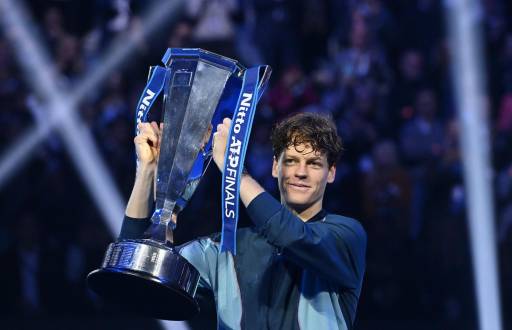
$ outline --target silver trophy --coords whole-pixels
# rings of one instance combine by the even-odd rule
[[[199,306],[194,298],[200,277],[197,270],[174,250],[172,235],[175,224],[173,220],[184,207],[192,195],[203,174],[211,157],[211,129],[224,118],[232,115],[234,104],[237,100],[245,68],[231,59],[199,49],[169,49],[164,57],[165,71],[164,97],[162,118],[163,128],[156,182],[156,203],[151,225],[141,239],[120,240],[110,244],[104,258],[101,268],[90,273],[87,278],[89,287],[104,299],[118,304],[124,309],[161,319],[182,320],[188,319],[199,311]]]

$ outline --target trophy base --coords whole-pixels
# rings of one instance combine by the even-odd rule
[[[125,240],[110,244],[104,259],[102,268],[95,270],[88,275],[87,282],[90,288],[108,303],[115,304],[128,312],[161,319],[172,320],[184,320],[189,319],[199,312],[199,305],[194,298],[199,278],[199,274],[197,270],[171,248],[150,240]]]

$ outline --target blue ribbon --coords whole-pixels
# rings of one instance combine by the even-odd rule
[[[236,231],[238,220],[240,181],[256,106],[266,87],[271,68],[264,66],[259,66],[245,70],[243,81],[234,112],[226,150],[222,187],[222,229],[221,252],[230,251],[234,256],[236,253]],[[164,87],[166,76],[170,70],[166,68],[158,66],[152,68],[148,82],[137,104],[135,122],[136,120],[136,134],[140,133],[137,126],[139,122],[146,122],[149,111]],[[202,165],[204,156],[199,158],[196,165]],[[198,168],[198,174],[203,166],[193,166]],[[213,118],[212,123],[222,120]],[[219,111],[218,117],[222,117]],[[210,147],[211,140],[207,146]],[[263,70],[264,74],[260,75]]]
[[[166,68],[158,66],[153,67],[147,84],[137,104],[136,111],[135,122],[136,136],[139,133],[138,126],[139,123],[147,121],[147,116],[150,109],[161,92],[164,86],[165,80],[166,75],[168,70]]]
[[[239,214],[239,195],[240,181],[243,169],[244,162],[256,106],[266,86],[267,80],[263,79],[260,85],[260,71],[267,66],[257,66],[249,69],[245,71],[243,82],[233,117],[227,143],[224,168],[222,180],[222,223],[221,252],[230,251],[234,256],[236,253],[236,231]]]

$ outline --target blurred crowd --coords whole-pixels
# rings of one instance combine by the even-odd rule
[[[277,194],[276,184],[270,175],[272,156],[269,135],[273,122],[297,111],[323,112],[333,117],[344,143],[344,153],[338,166],[336,182],[328,188],[325,210],[358,218],[368,232],[367,271],[358,313],[359,329],[476,329],[477,322],[468,231],[458,123],[454,99],[451,59],[442,0],[187,0],[177,18],[163,26],[149,39],[140,41],[124,67],[116,70],[79,105],[79,114],[91,133],[123,197],[127,200],[134,180],[133,136],[134,111],[150,65],[157,65],[167,47],[199,47],[237,59],[247,66],[265,63],[274,67],[270,85],[258,107],[246,163],[249,172],[271,192]],[[1,206],[0,231],[0,254],[4,270],[0,276],[0,314],[31,316],[54,315],[97,315],[104,312],[97,299],[85,287],[84,278],[88,272],[99,266],[107,244],[112,240],[58,132],[54,131],[32,151],[29,158],[0,189]],[[484,36],[487,101],[492,160],[497,240],[503,311],[512,308],[512,49],[512,5],[504,0],[484,0],[480,18]],[[112,41],[138,31],[144,23],[144,11],[158,1],[100,0],[92,1],[30,1],[29,9],[38,27],[33,33],[42,39],[64,86],[72,88],[99,64]],[[46,115],[45,101],[33,93],[20,61],[4,31],[0,30],[0,152],[3,156],[32,127],[45,122]],[[220,177],[213,166],[207,173],[188,208],[181,215],[176,236],[182,242],[220,229]],[[504,313],[507,329],[512,329],[511,313]],[[240,225],[248,225],[244,216]],[[211,196],[218,188],[219,196]]]

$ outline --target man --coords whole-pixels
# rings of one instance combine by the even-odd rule
[[[241,177],[240,196],[254,225],[249,228],[239,229],[237,233],[237,255],[233,256],[229,253],[220,253],[219,234],[193,241],[180,248],[180,252],[201,274],[200,286],[211,289],[215,297],[218,319],[218,328],[223,329],[352,329],[365,267],[366,234],[358,222],[349,218],[327,213],[322,207],[325,185],[334,181],[336,169],[336,161],[341,150],[341,141],[331,120],[318,114],[301,113],[288,118],[276,126],[272,134],[274,156],[271,176],[277,178],[281,200],[281,204],[269,194],[247,173]],[[159,136],[160,131],[156,123],[140,125],[141,132],[135,139],[139,166],[133,191],[127,207],[121,237],[128,238],[140,236],[149,224],[149,211],[148,202],[158,154]],[[219,169],[223,170],[226,142],[231,121],[225,118],[214,134],[213,158]]]

